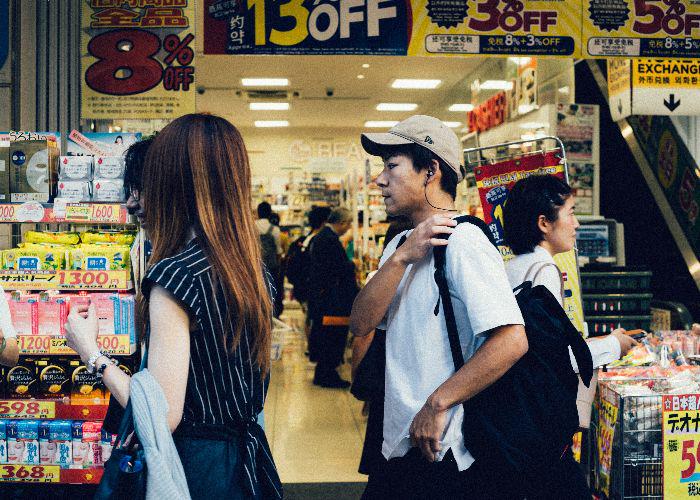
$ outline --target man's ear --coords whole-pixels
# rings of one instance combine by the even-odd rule
[[[427,186],[432,181],[441,177],[441,173],[440,166],[438,161],[433,159],[430,165],[426,171],[426,178],[425,185]]]

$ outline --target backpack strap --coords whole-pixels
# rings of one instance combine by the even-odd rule
[[[556,264],[551,262],[537,262],[532,264],[525,274],[524,281],[528,281],[534,284],[537,278],[543,270],[547,267],[552,266],[556,270],[559,277],[560,287],[560,294],[563,306],[565,299],[565,293],[564,280],[562,274],[560,270]],[[530,275],[535,268],[537,268],[531,278],[529,278]]]

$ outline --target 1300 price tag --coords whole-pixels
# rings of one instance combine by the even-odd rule
[[[42,466],[20,465],[2,465],[0,468],[0,481],[19,482],[52,483],[60,481],[60,466]]]
[[[16,401],[0,401],[0,418],[26,418],[30,419],[45,418],[50,419],[55,418],[56,412],[55,402],[46,401],[18,400]]]

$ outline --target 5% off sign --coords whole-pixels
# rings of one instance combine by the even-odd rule
[[[700,394],[688,394],[684,395],[664,395],[662,403],[663,427],[663,490],[664,498],[675,499],[695,498],[700,496]]]

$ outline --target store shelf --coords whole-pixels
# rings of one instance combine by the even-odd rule
[[[66,337],[58,335],[54,336],[44,335],[19,335],[17,338],[20,355],[76,355],[76,353],[66,345]],[[131,343],[130,335],[126,334],[118,335],[98,335],[97,341],[99,346],[102,351],[112,355],[130,355],[135,352],[136,346]]]
[[[66,290],[79,291],[83,290],[98,291],[127,291],[133,288],[130,270],[106,271],[82,271],[60,270],[34,271],[0,270],[0,282],[5,290]]]
[[[98,484],[102,476],[104,471],[103,467],[96,467],[84,469],[62,469],[58,466],[54,465],[18,464],[4,464],[0,466],[0,482],[23,483],[45,483],[68,484]]]
[[[92,405],[88,404],[72,404],[66,399],[52,401],[48,400],[25,399],[23,400],[0,400],[0,419],[55,419],[78,420],[103,420],[107,414],[108,404],[103,404]]]
[[[69,203],[58,205],[34,202],[8,203],[0,204],[0,223],[71,223],[94,224],[127,224],[131,222],[126,206],[118,203]]]

